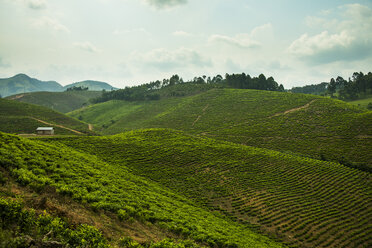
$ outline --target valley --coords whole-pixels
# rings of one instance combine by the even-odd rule
[[[372,208],[371,196],[372,136],[372,111],[342,101],[320,96],[248,89],[236,89],[212,86],[193,88],[192,84],[178,84],[155,91],[162,97],[155,100],[111,100],[95,103],[85,97],[99,97],[98,92],[75,91],[55,93],[55,101],[48,105],[43,104],[51,93],[31,93],[39,105],[17,101],[27,97],[27,94],[0,100],[0,181],[1,207],[3,211],[2,219],[13,218],[12,226],[16,226],[20,232],[11,232],[4,223],[1,228],[0,242],[6,242],[10,246],[16,243],[45,245],[51,243],[67,247],[168,247],[370,247],[372,230],[370,223]],[[90,102],[79,108],[80,102],[66,114],[53,110],[53,104],[66,105],[74,96]],[[35,128],[42,125],[54,127],[56,136],[34,135]],[[32,134],[25,138],[12,134]]]

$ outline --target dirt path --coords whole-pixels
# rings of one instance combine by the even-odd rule
[[[276,113],[275,115],[268,117],[270,118],[275,117],[281,115],[283,115],[294,112],[299,111],[299,110],[308,108],[310,105],[311,104],[317,100],[318,99],[313,99],[313,100],[306,104],[302,106],[295,108],[287,110],[284,112]]]
[[[73,129],[60,125],[54,124],[38,119],[33,117],[28,117],[44,124],[46,124],[52,126],[59,127],[73,132],[79,134],[83,135],[83,133]]]
[[[9,99],[11,100],[15,100],[23,97],[25,95],[23,94],[19,94],[21,95],[17,95]]]
[[[88,124],[88,129],[91,131],[93,131],[93,125],[92,124]]]
[[[209,106],[209,104],[208,104],[203,108],[202,113],[202,114],[198,116],[197,119],[196,118],[192,124],[193,127],[198,120],[199,122],[199,120],[202,116],[203,115],[204,115],[205,112]]]

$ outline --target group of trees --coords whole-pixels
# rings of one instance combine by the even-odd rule
[[[73,86],[68,88],[67,87],[66,91],[88,91],[89,89],[88,87],[82,86]]]
[[[103,102],[111,100],[123,100],[132,101],[153,100],[157,100],[161,98],[161,90],[176,86],[177,85],[185,85],[196,88],[201,85],[209,85],[203,89],[208,89],[216,87],[223,88],[250,89],[278,91],[284,91],[283,85],[276,82],[273,77],[266,78],[263,74],[253,78],[249,75],[244,73],[240,74],[226,74],[224,79],[220,74],[213,77],[201,76],[195,77],[191,80],[185,82],[178,74],[174,75],[168,79],[159,80],[137,86],[135,86],[108,92],[104,91],[101,97],[93,99],[93,103]],[[177,94],[173,94],[172,96],[177,96]]]
[[[327,90],[329,83],[325,82],[323,82],[319,84],[304,85],[306,86],[298,87],[293,87],[291,90],[292,93],[302,93],[307,94],[324,95],[327,91]]]
[[[352,76],[347,80],[339,76],[335,79],[331,78],[330,82],[325,82],[318,84],[307,85],[302,87],[293,87],[290,92],[296,93],[300,93],[322,95],[329,95],[334,98],[337,98],[341,100],[354,100],[362,97],[368,94],[372,94],[372,73],[368,71],[367,75],[362,72],[354,72]]]
[[[280,91],[284,91],[284,88],[282,84],[278,85],[278,84],[274,79],[273,77],[266,78],[263,74],[261,74],[257,77],[255,77],[251,78],[251,76],[247,74],[243,73],[241,74],[231,74],[233,75],[226,74],[226,76],[224,82],[228,87],[242,89],[255,89],[259,90]]]
[[[338,91],[338,98],[342,100],[354,100],[359,98],[362,94],[372,93],[372,73],[364,74],[361,72],[354,72],[352,76],[348,81],[339,76],[336,79],[332,78],[327,89],[327,93],[329,93],[332,97]]]

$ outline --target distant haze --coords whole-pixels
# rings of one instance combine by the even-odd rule
[[[369,72],[372,68],[372,0],[351,1],[347,0],[307,1],[285,0],[229,0],[78,0],[0,0],[0,78],[11,77],[19,73],[25,73],[31,77],[46,81],[55,80],[63,85],[88,79],[107,82],[116,87],[121,88],[166,78],[176,73],[187,80],[197,76],[213,76],[219,74],[244,72],[253,76],[263,73],[267,76],[272,76],[287,88],[294,86],[319,83],[339,75],[346,78],[356,71]]]

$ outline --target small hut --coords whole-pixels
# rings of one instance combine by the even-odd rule
[[[39,127],[36,129],[36,133],[39,135],[54,135],[54,128],[52,127]]]

